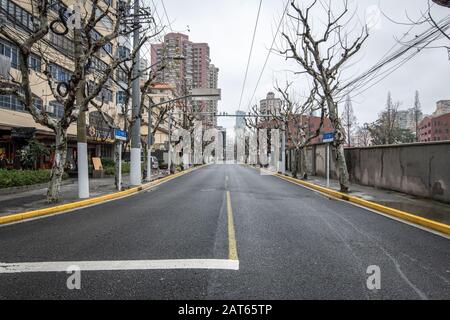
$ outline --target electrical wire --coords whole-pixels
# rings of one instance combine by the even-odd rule
[[[281,17],[275,34],[272,41],[271,46],[268,52],[264,63],[258,78],[257,83],[253,92],[251,99],[249,100],[248,109],[249,111],[252,102],[255,96],[266,67],[271,54],[277,38],[279,32],[282,24],[286,15],[290,1],[291,0],[288,0],[285,6],[285,8]]]
[[[243,96],[245,88],[248,75],[249,68],[253,51],[256,34],[259,21],[262,4],[262,0],[260,0],[258,9],[257,14],[256,21],[253,33],[248,59],[246,69],[243,83],[239,102],[239,106],[238,110],[240,110],[242,103]]]

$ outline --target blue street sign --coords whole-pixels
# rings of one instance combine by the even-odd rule
[[[114,130],[115,138],[117,140],[122,141],[126,141],[128,136],[127,132],[123,130],[117,129]]]
[[[323,143],[330,143],[334,141],[334,132],[330,132],[328,133],[324,133],[323,136]]]

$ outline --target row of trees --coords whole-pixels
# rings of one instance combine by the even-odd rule
[[[141,89],[143,97],[149,93],[154,76],[153,69],[143,70],[136,75],[132,71],[137,53],[147,43],[160,35],[164,27],[156,24],[151,12],[146,9],[134,10],[130,0],[121,0],[115,8],[105,2],[97,0],[86,1],[82,7],[77,1],[72,9],[66,8],[62,2],[47,0],[29,0],[29,7],[33,17],[31,27],[18,31],[14,21],[4,21],[0,26],[0,35],[16,46],[18,54],[18,72],[11,72],[7,78],[0,78],[0,95],[12,95],[16,97],[37,123],[52,130],[55,135],[55,158],[51,172],[51,180],[47,194],[47,201],[56,203],[59,199],[60,188],[67,156],[67,130],[73,123],[78,122],[78,132],[84,132],[86,124],[85,113],[90,109],[97,109],[111,128],[122,127],[128,130],[135,119],[131,118],[128,111],[131,92],[131,84],[136,77],[141,77],[146,70],[147,79]],[[51,93],[50,100],[55,100],[63,106],[62,117],[55,117],[51,112],[34,104],[33,86],[40,81],[45,81]],[[123,118],[111,118],[104,104],[103,87],[113,85],[125,92]],[[121,39],[129,39],[136,29],[140,32],[139,43],[134,43],[131,52],[124,54],[118,51]],[[66,52],[63,56],[49,41],[49,36],[59,36],[71,44],[74,52]],[[57,79],[51,69],[53,63],[66,66],[71,69],[70,78],[65,80]],[[35,73],[29,63],[31,55],[37,55],[43,59],[43,73]],[[116,76],[118,70],[125,77],[120,82]],[[145,109],[143,98],[141,111]],[[165,63],[157,68],[165,68]]]
[[[354,144],[356,146],[385,145],[404,143],[409,143],[418,142],[420,137],[419,128],[420,121],[422,120],[422,110],[418,91],[415,92],[414,107],[407,110],[409,119],[410,128],[405,128],[400,122],[400,112],[399,107],[403,104],[399,101],[393,101],[391,93],[389,91],[385,108],[380,114],[378,119],[371,123],[365,123],[362,127],[358,127],[354,135],[356,140]],[[408,119],[403,119],[403,121],[408,121]]]
[[[350,30],[349,23],[354,15],[349,11],[348,1],[343,1],[341,6],[337,9],[332,6],[331,2],[313,1],[308,5],[292,0],[289,3],[289,10],[286,10],[286,21],[282,36],[283,43],[279,53],[295,63],[298,69],[293,72],[299,75],[304,75],[312,90],[303,98],[290,92],[291,82],[284,87],[277,86],[276,90],[283,96],[282,110],[267,110],[268,114],[263,122],[248,124],[252,127],[270,126],[280,128],[285,134],[288,141],[295,149],[294,176],[300,174],[303,178],[307,178],[306,161],[300,161],[306,158],[306,147],[313,139],[319,135],[325,118],[330,119],[335,132],[334,148],[341,191],[348,192],[349,184],[349,177],[344,154],[344,147],[346,139],[346,132],[338,108],[344,88],[340,79],[343,70],[351,59],[359,52],[369,36],[367,26],[362,26],[358,31]],[[313,113],[319,113],[321,118],[320,125],[316,130],[311,130],[308,119]],[[316,24],[317,14],[321,14],[326,17],[323,25]],[[258,111],[255,107],[252,111],[258,116]]]
[[[416,133],[399,129],[397,118],[399,103],[395,102],[389,96],[386,109],[375,123],[358,128],[351,104],[350,96],[355,88],[359,90],[370,85],[371,77],[400,58],[416,49],[420,39],[425,47],[444,36],[448,38],[446,31],[446,22],[436,23],[431,14],[431,7],[428,8],[428,18],[422,24],[427,23],[431,25],[431,31],[404,45],[402,49],[355,78],[343,80],[343,75],[350,62],[363,47],[369,36],[368,26],[358,24],[354,19],[356,15],[349,10],[348,0],[344,0],[339,4],[316,0],[310,1],[308,5],[303,2],[291,0],[286,15],[286,20],[282,34],[283,43],[279,53],[285,56],[287,60],[294,61],[298,68],[293,71],[296,75],[303,75],[310,88],[309,93],[302,98],[289,93],[290,84],[281,89],[277,84],[276,90],[283,96],[283,104],[281,115],[272,115],[266,124],[283,129],[289,141],[295,149],[295,163],[303,163],[303,168],[294,167],[294,176],[299,170],[302,177],[306,178],[305,162],[300,159],[305,157],[305,147],[320,133],[320,129],[310,130],[307,119],[311,114],[320,114],[322,127],[326,117],[330,120],[335,134],[333,145],[335,160],[341,191],[348,192],[349,178],[344,152],[344,145],[352,145],[352,138],[355,134],[367,143],[382,144],[413,141],[418,138],[418,128],[420,105],[418,93],[416,93],[415,111]],[[338,106],[344,102],[343,112],[339,115]],[[258,110],[254,108],[253,113],[257,114]],[[255,123],[249,125],[255,127]]]

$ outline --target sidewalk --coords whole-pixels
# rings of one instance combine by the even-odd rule
[[[357,197],[389,207],[407,212],[422,217],[432,220],[450,225],[450,205],[427,199],[417,197],[394,191],[387,190],[355,184],[351,184],[349,194]],[[306,181],[323,187],[326,187],[326,178],[316,176],[312,176]],[[339,191],[340,188],[338,180],[330,180],[330,188],[334,190]],[[291,173],[287,172],[287,174],[291,176]]]
[[[50,204],[46,203],[46,199],[47,185],[38,185],[36,188],[23,191],[19,191],[13,194],[4,194],[0,195],[0,216],[6,216],[12,214],[18,213],[55,206],[55,204]],[[91,198],[116,192],[114,181],[114,177],[107,177],[100,179],[90,179],[90,194]],[[70,179],[65,181],[61,187],[61,198],[57,205],[60,205],[77,201],[79,201],[78,194],[78,184],[76,179]],[[152,180],[158,179],[167,175],[167,171],[161,171],[152,174]],[[129,175],[123,175],[123,190],[127,189],[130,185],[129,179]]]

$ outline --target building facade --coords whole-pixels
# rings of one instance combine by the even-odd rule
[[[52,94],[52,90],[45,79],[44,71],[48,69],[55,83],[62,82],[68,82],[74,69],[74,48],[73,35],[71,31],[64,35],[58,35],[49,30],[43,41],[33,48],[29,61],[30,79],[35,106],[44,111],[52,117],[58,118],[63,116],[64,108]],[[49,146],[54,145],[54,134],[52,130],[36,123],[15,96],[9,95],[0,95],[0,152],[6,156],[10,168],[21,168],[18,152],[27,144],[30,139],[35,139]],[[88,156],[93,157],[113,157],[113,134],[96,109],[92,107],[88,112],[86,125],[88,140]],[[7,28],[12,28],[19,35],[27,36],[33,32],[33,21],[37,21],[33,14],[32,1],[0,0],[0,13],[4,18]],[[18,48],[4,37],[0,36],[0,57],[2,61],[7,61],[10,75],[15,79],[20,78]],[[116,101],[116,88],[112,81],[108,81],[97,98],[98,103],[103,102],[103,110],[114,119],[117,112]],[[101,74],[108,66],[108,56],[113,53],[118,44],[116,39],[104,46],[98,56],[93,58],[90,68],[91,74]],[[76,167],[77,159],[76,121],[68,128],[68,146],[67,163],[69,167]],[[92,32],[92,37],[96,39],[110,33],[115,22],[114,14],[103,16]],[[58,8],[67,7],[73,4],[75,0],[64,0],[59,2],[57,6],[52,6],[49,12],[49,18],[50,22],[58,17]],[[39,168],[51,168],[53,160],[53,154],[39,161]],[[98,10],[106,10],[108,4],[100,2]],[[3,73],[3,83],[8,83],[11,79]],[[111,5],[115,7],[117,0],[111,0]],[[91,76],[89,83],[95,80],[95,76]]]
[[[266,99],[261,100],[260,103],[260,113],[262,114],[279,115],[281,111],[282,101],[280,98],[276,98],[274,93],[272,92],[268,92],[270,93],[267,93]]]
[[[450,140],[450,135],[449,131],[450,127],[450,113],[441,115],[425,117],[425,118],[420,124],[420,129],[419,131],[420,137],[419,141],[422,142],[439,141],[443,141]]]
[[[397,111],[397,118],[398,124],[400,129],[404,129],[409,130],[413,133],[415,134],[416,132],[416,112],[414,108],[411,108],[407,110],[401,110]],[[424,119],[424,115],[420,110],[417,115],[417,124],[418,124]]]
[[[440,100],[442,101],[438,101],[436,105],[436,109],[434,113],[433,112],[433,116],[438,116],[450,113],[450,100]]]
[[[164,43],[152,44],[151,55],[151,63],[154,67],[156,74],[156,81],[169,84],[174,87],[177,96],[184,96],[193,88],[217,88],[219,69],[211,64],[210,53],[210,49],[208,43],[195,43],[190,41],[188,36],[180,33],[169,33],[164,38]],[[186,101],[188,111],[199,113],[210,113],[201,117],[204,127],[215,127],[217,123],[215,118],[212,114],[217,112],[217,102],[197,101]],[[166,63],[167,67],[158,72],[158,67]]]
[[[237,112],[236,110],[236,116],[235,129],[244,129],[246,126],[245,118],[246,114],[246,112],[238,110]]]

